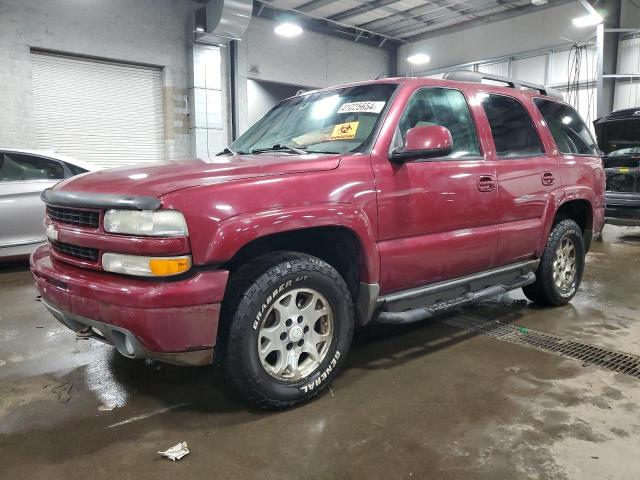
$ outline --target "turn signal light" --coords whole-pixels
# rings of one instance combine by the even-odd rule
[[[157,276],[166,276],[179,274],[189,270],[191,266],[190,257],[180,257],[178,258],[153,258],[149,260],[149,266],[152,273]]]

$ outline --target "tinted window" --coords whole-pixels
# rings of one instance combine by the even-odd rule
[[[488,95],[483,99],[482,104],[488,118],[498,157],[513,157],[539,154],[543,152],[539,137],[530,116],[523,106],[515,99],[500,95]]]
[[[64,169],[61,163],[56,161],[40,157],[22,154],[8,153],[0,153],[0,181],[48,180],[56,180],[64,178]]]
[[[71,176],[79,175],[80,174],[85,173],[88,171],[87,170],[72,164],[68,163],[65,162],[65,164],[68,169],[71,173]]]
[[[399,123],[399,128],[394,143],[393,148],[402,146],[406,137],[406,133],[410,128],[427,125],[438,125],[446,127],[451,133],[453,141],[453,152],[448,156],[453,158],[476,157],[480,155],[476,131],[466,100],[462,93],[456,90],[441,88],[425,88],[416,92],[409,102]]]
[[[586,125],[575,110],[567,105],[543,99],[533,99],[536,104],[553,136],[560,153],[575,154],[597,154],[597,148],[594,140]]]

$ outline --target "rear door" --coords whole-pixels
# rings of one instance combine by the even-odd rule
[[[532,119],[531,111],[519,100],[506,94],[482,94],[481,103],[489,123],[494,145],[489,157],[495,160],[498,185],[498,245],[495,266],[502,266],[535,256],[541,237],[544,233],[544,220],[553,190],[561,184],[558,173],[558,163],[556,157],[546,154],[544,145]]]
[[[39,243],[45,240],[44,228],[43,224],[45,207],[40,198],[40,194],[44,189],[52,186],[65,177],[65,169],[60,161],[26,154],[0,151],[0,226],[0,256],[2,256],[2,248]]]

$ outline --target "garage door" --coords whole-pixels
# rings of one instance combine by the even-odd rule
[[[163,99],[161,69],[90,60],[64,56],[32,52],[33,95],[38,148],[51,150],[106,167],[111,167],[165,160],[164,145]]]

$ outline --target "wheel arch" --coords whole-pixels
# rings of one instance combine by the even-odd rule
[[[232,269],[241,263],[264,253],[279,250],[296,251],[313,255],[323,259],[342,274],[355,264],[357,268],[355,276],[360,282],[377,283],[379,276],[379,256],[372,225],[364,211],[358,207],[348,204],[327,204],[317,205],[305,205],[237,216],[222,222],[209,245],[205,258],[206,263],[223,264]]]

